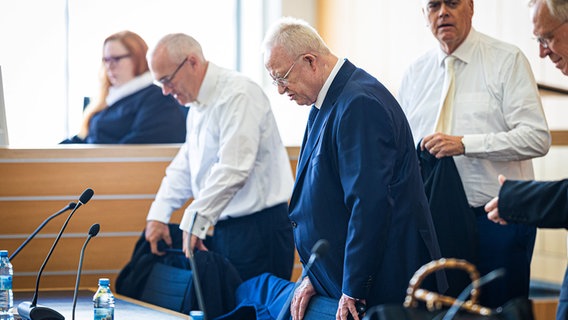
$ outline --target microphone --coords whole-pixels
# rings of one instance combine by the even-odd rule
[[[79,287],[81,272],[83,262],[84,254],[86,247],[89,241],[99,233],[100,229],[100,225],[97,223],[91,226],[88,233],[88,236],[81,250],[80,257],[77,274],[76,283],[74,291],[73,301],[72,314],[72,319],[74,320],[75,318],[75,312]]]
[[[9,258],[11,262],[17,255],[27,244],[30,241],[39,233],[47,223],[64,212],[68,210],[74,209],[76,207],[76,203],[74,202],[70,202],[67,206],[55,213],[50,216],[45,220],[42,223],[12,254]]]
[[[80,206],[87,203],[91,199],[94,194],[94,190],[87,188],[81,195],[77,204],[71,212],[64,223],[55,240],[38,273],[35,290],[32,302],[23,302],[18,305],[18,313],[21,318],[28,320],[64,320],[63,315],[56,311],[47,307],[37,305],[38,293],[41,275],[49,259],[64,231],[71,217]]]
[[[191,224],[189,228],[189,234],[187,238],[187,246],[189,249],[189,259],[190,265],[192,272],[194,288],[195,289],[198,305],[200,309],[203,313],[203,317],[202,320],[207,320],[207,312],[205,306],[203,295],[201,291],[201,287],[199,278],[198,273],[197,264],[195,260],[193,251],[191,248],[191,239],[192,235],[191,232],[195,223],[197,216],[197,211],[193,217]]]
[[[278,315],[277,320],[283,320],[286,315],[289,311],[291,301],[294,295],[294,293],[304,277],[307,275],[312,266],[315,261],[323,256],[328,253],[329,247],[329,243],[326,239],[321,239],[316,242],[312,248],[310,257],[308,262],[304,268],[301,275],[296,282],[285,303],[283,307]]]
[[[456,314],[459,310],[461,306],[465,303],[465,300],[469,295],[471,291],[476,284],[477,288],[478,288],[491,281],[495,279],[504,275],[506,270],[503,268],[498,269],[494,270],[479,279],[472,282],[462,291],[443,318],[442,320],[449,320],[453,319]]]

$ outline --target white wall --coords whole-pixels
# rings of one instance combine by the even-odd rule
[[[408,65],[420,55],[438,44],[427,27],[421,11],[421,0],[392,1],[382,0],[327,0],[330,6],[328,19],[334,23],[326,24],[325,37],[331,48],[340,56],[345,56],[375,76],[396,95],[404,72]],[[521,48],[530,61],[538,82],[568,88],[568,82],[549,61],[544,61],[538,57],[538,46],[532,35],[532,26],[529,16],[528,1],[510,0],[478,0],[474,2],[475,9],[473,25],[477,30],[497,38],[514,44]]]
[[[244,62],[243,71],[254,79],[262,79],[265,90],[273,102],[273,107],[284,142],[288,145],[300,145],[308,112],[308,108],[296,104],[277,94],[276,89],[272,87],[263,66],[259,47],[266,27],[280,16],[293,16],[304,19],[315,26],[321,25],[323,15],[321,11],[325,11],[326,29],[320,31],[334,52],[340,56],[346,57],[375,76],[396,95],[405,68],[422,53],[437,44],[427,28],[420,7],[421,0],[280,0],[244,0],[245,20],[251,22],[244,31],[255,36],[246,38],[244,56],[257,58]],[[64,38],[52,34],[61,34],[64,27],[64,0],[52,1],[23,0],[2,3],[0,13],[0,39],[6,50],[0,50],[0,63],[3,67],[8,125],[12,142],[22,141],[26,144],[53,145],[64,137],[66,130],[65,118],[70,117],[70,132],[76,131],[81,116],[80,109],[76,108],[78,97],[85,95],[85,87],[94,87],[96,82],[94,69],[85,70],[82,74],[89,74],[92,81],[90,86],[72,79],[69,96],[62,87],[53,88],[54,83],[64,83],[65,71],[64,58],[60,55],[52,57],[55,50],[64,46]],[[474,27],[480,31],[518,45],[531,61],[537,80],[543,83],[568,88],[568,82],[549,61],[540,59],[536,43],[532,38],[528,7],[525,0],[475,0]],[[158,23],[155,28],[180,29],[179,24],[188,24],[198,12],[176,12],[166,16],[173,23]],[[82,33],[85,44],[92,44],[93,48],[85,52],[93,52],[92,56],[78,55],[86,60],[97,60],[101,40]],[[213,61],[219,62],[227,50],[216,50],[208,50]],[[261,14],[246,10],[252,7],[263,8],[265,15],[262,21],[255,21]],[[64,107],[68,96],[73,102],[73,110],[68,113]],[[225,45],[227,41],[216,37],[202,40]],[[203,22],[192,32],[207,30],[207,22]],[[25,28],[30,19],[43,26]],[[13,90],[8,87],[15,83],[19,85],[19,90]],[[14,23],[10,17],[27,17],[17,19],[21,24]],[[31,12],[29,6],[36,6]],[[38,64],[43,70],[38,71]],[[148,36],[151,43],[153,38]]]

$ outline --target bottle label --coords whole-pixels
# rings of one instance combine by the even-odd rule
[[[111,308],[94,308],[94,320],[113,320],[114,318],[114,310]]]
[[[3,275],[1,276],[0,277],[0,290],[11,290],[12,288],[12,276],[10,275]]]

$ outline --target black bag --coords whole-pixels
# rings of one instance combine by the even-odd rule
[[[115,288],[117,293],[179,312],[187,314],[192,310],[198,310],[199,306],[193,284],[193,272],[187,259],[181,249],[183,235],[177,224],[168,224],[174,248],[169,248],[161,241],[158,246],[161,251],[166,251],[167,255],[161,256],[153,255],[143,232],[136,244],[131,259],[126,266],[122,269],[117,278]],[[209,251],[197,251],[194,256],[201,283],[205,285],[202,289],[207,316],[212,319],[235,308],[235,290],[242,282],[238,273],[232,264],[226,259],[217,253]]]
[[[484,283],[474,265],[464,260],[456,259],[441,259],[430,262],[419,269],[414,275],[410,281],[404,305],[380,305],[369,309],[363,320],[452,320],[533,320],[532,302],[525,298],[516,298],[509,301],[502,307],[495,309],[486,308],[478,304],[478,299],[480,292],[479,287]],[[464,290],[465,297],[462,296],[455,298],[428,291],[420,288],[422,281],[431,273],[447,268],[452,269],[461,269],[467,271],[472,281],[470,285]],[[493,280],[488,277],[496,275],[490,273],[485,278],[486,282]],[[471,299],[463,301],[469,294]]]

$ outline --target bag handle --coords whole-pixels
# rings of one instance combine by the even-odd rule
[[[479,277],[479,273],[473,264],[461,259],[446,258],[432,261],[424,265],[415,273],[410,281],[407,291],[407,295],[404,302],[405,308],[412,308],[417,307],[419,300],[425,302],[429,311],[439,310],[444,306],[449,307],[456,303],[456,299],[452,297],[433,292],[420,288],[423,281],[429,274],[446,268],[453,269],[462,269],[468,273],[472,281],[472,288],[470,291],[471,298],[463,303],[461,307],[469,312],[484,315],[492,315],[492,310],[478,304],[478,300],[480,292],[478,283]]]

